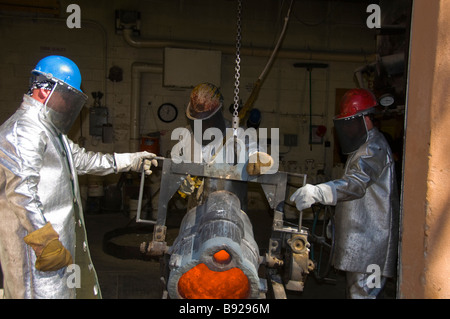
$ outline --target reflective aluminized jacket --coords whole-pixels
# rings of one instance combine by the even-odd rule
[[[95,270],[89,254],[78,183],[77,174],[92,174],[103,175],[114,172],[114,155],[89,152],[70,141],[63,135],[58,135],[45,118],[42,111],[43,105],[25,94],[22,104],[15,114],[0,127],[0,262],[4,277],[4,293],[6,298],[99,298],[101,295]],[[56,271],[44,272],[36,270],[35,265],[36,256],[31,247],[25,244],[23,239],[27,234],[44,226],[49,221],[60,237],[60,241],[72,254],[74,264]]]
[[[378,266],[383,276],[392,277],[395,273],[398,244],[399,200],[395,176],[394,160],[389,146],[384,137],[377,129],[373,128],[368,134],[368,140],[355,152],[349,155],[346,164],[344,176],[327,184],[332,186],[337,202],[335,212],[336,232],[334,262],[335,268],[350,272],[371,273],[377,268],[368,268],[369,264]]]

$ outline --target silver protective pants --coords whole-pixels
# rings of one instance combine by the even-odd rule
[[[381,277],[377,279],[372,278],[373,274],[361,273],[346,272],[346,297],[350,299],[377,299],[380,293],[383,289],[386,283],[387,277]]]

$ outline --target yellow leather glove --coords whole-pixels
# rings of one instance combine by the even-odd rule
[[[186,198],[188,196],[192,195],[196,188],[198,188],[202,185],[203,181],[203,180],[197,177],[196,176],[192,177],[188,175],[180,186],[180,187],[178,191],[182,198]]]
[[[262,152],[257,152],[249,156],[249,161],[246,168],[247,172],[250,176],[265,174],[268,170],[269,171],[273,164],[273,160],[271,156],[269,154]]]
[[[35,265],[36,269],[42,271],[54,271],[69,265],[73,263],[71,254],[62,244],[59,240],[59,236],[53,228],[51,224],[47,223],[45,226],[31,233],[24,237],[25,243],[32,247],[37,257]]]

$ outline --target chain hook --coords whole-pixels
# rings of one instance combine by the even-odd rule
[[[240,59],[241,37],[241,20],[242,4],[242,0],[238,0],[237,15],[237,24],[236,47],[235,71],[235,78],[234,101],[233,124],[234,135],[237,135],[237,130],[239,126],[239,108],[240,100],[239,96],[240,78]]]

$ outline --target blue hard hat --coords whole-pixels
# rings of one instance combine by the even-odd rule
[[[257,109],[252,109],[249,116],[249,121],[254,124],[259,124],[261,121],[261,112]]]
[[[249,127],[258,128],[260,124],[261,120],[261,112],[257,109],[252,109],[250,112],[250,114],[247,120],[247,127]]]
[[[36,75],[41,75],[45,76],[48,80],[56,79],[62,81],[67,84],[81,92],[81,74],[79,69],[75,63],[71,60],[65,57],[61,56],[51,55],[53,56],[48,56],[39,61],[35,68],[31,72]]]

